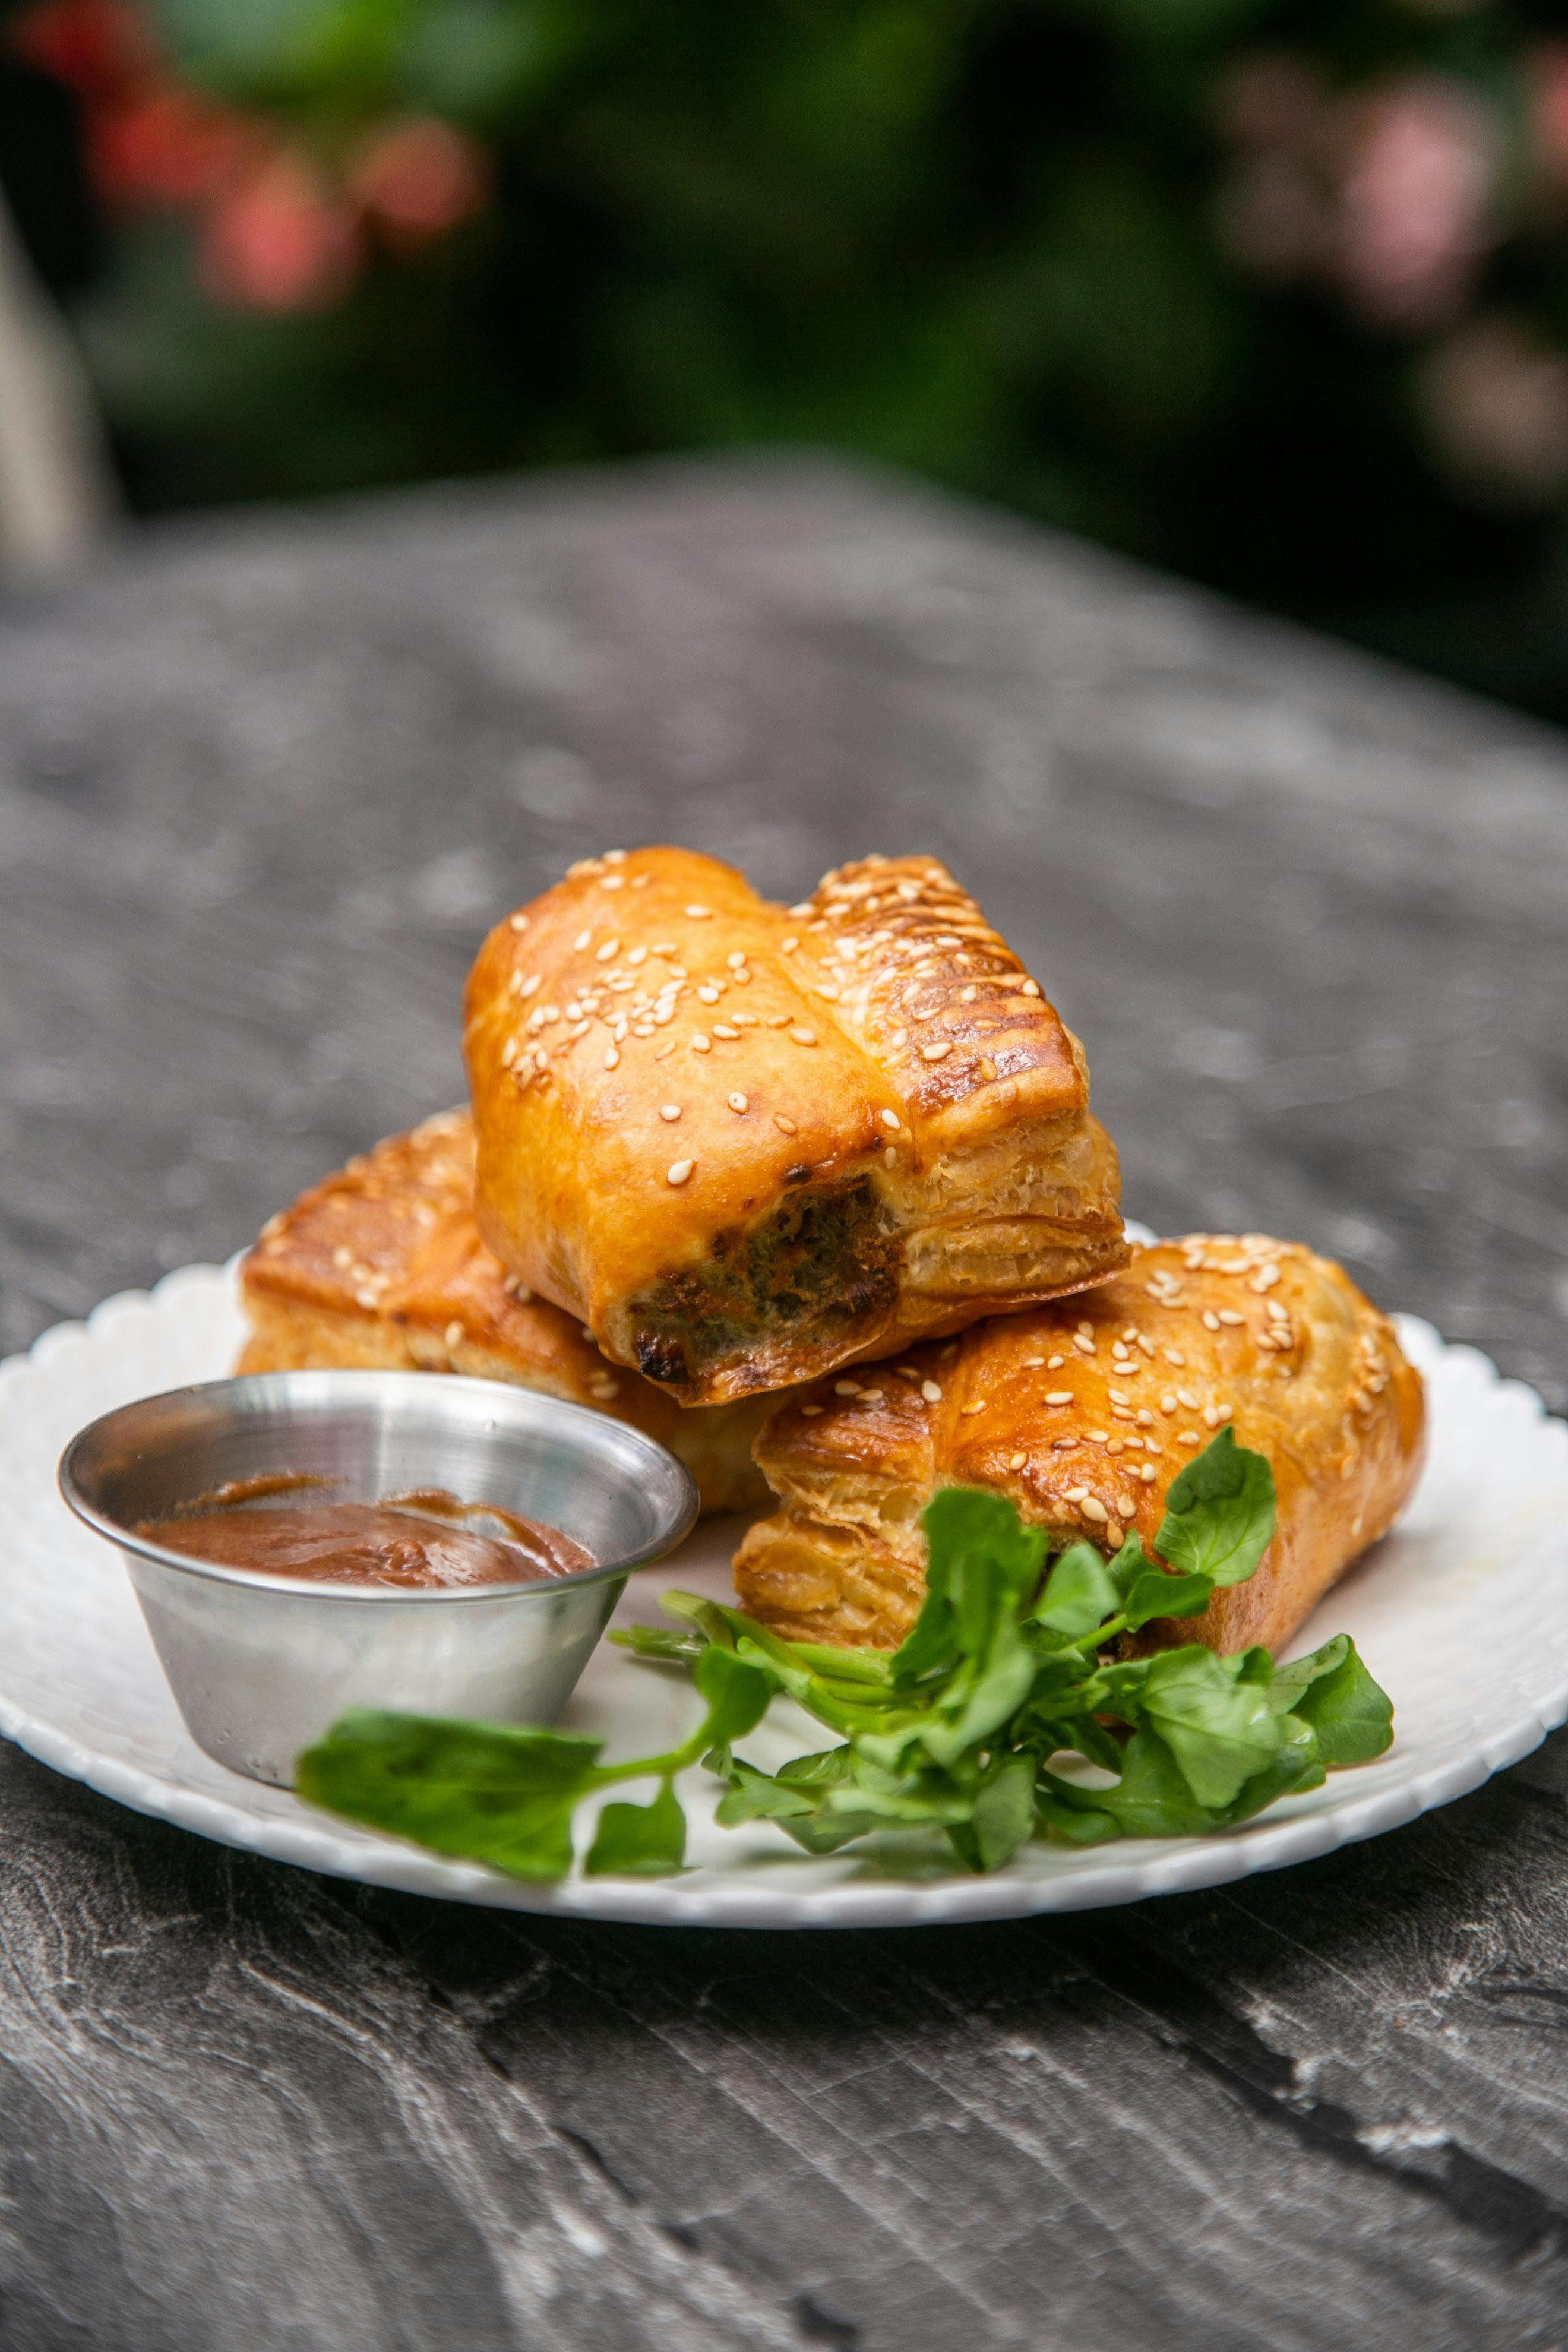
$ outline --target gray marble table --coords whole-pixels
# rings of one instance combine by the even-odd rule
[[[1368,1286],[1567,1402],[1568,752],[1542,730],[1058,541],[874,477],[787,461],[676,467],[163,527],[126,543],[70,592],[0,605],[0,1272],[5,1345],[193,1257],[222,1258],[309,1178],[457,1093],[459,985],[481,929],[586,847],[666,837],[719,851],[792,897],[833,862],[874,847],[936,850],[976,889],[1086,1040],[1133,1210],[1162,1227],[1262,1225],[1327,1245]],[[1568,1736],[1465,1801],[1373,1844],[1233,1889],[1058,1922],[819,1937],[580,1927],[370,1891],[245,1858],[136,1816],[0,1748],[0,2339],[10,2352],[795,2351],[1079,2352],[1561,2346],[1568,2342]]]

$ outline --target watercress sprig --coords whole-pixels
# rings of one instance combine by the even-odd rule
[[[871,1832],[919,1827],[942,1832],[966,1868],[994,1870],[1032,1835],[1084,1846],[1117,1837],[1194,1834],[1235,1825],[1280,1797],[1382,1753],[1392,1738],[1392,1707],[1342,1633],[1307,1658],[1278,1669],[1262,1647],[1224,1657],[1196,1643],[1121,1658],[1121,1636],[1202,1613],[1214,1591],[1251,1576],[1275,1532],[1275,1489],[1267,1458],[1237,1446],[1228,1427],[1173,1481],[1152,1560],[1132,1535],[1109,1561],[1083,1540],[1058,1552],[1002,1497],[971,1489],[944,1489],[926,1509],[927,1591],[916,1625],[894,1653],[789,1642],[735,1609],[679,1591],[663,1598],[676,1625],[612,1635],[642,1659],[691,1670],[708,1713],[689,1739],[662,1755],[605,1767],[598,1741],[572,1735],[362,1711],[345,1717],[298,1762],[300,1793],[331,1811],[525,1878],[552,1880],[571,1867],[573,1813],[583,1798],[622,1780],[656,1779],[651,1802],[605,1804],[584,1866],[588,1873],[659,1873],[681,1866],[687,1829],[673,1779],[699,1759],[725,1784],[716,1817],[725,1826],[768,1819],[810,1853],[828,1853]],[[837,1739],[771,1774],[733,1752],[777,1693],[791,1696]],[[1100,1769],[1097,1784],[1058,1768],[1072,1754]]]

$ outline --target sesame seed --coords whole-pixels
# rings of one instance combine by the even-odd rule
[[[1167,1361],[1178,1368],[1184,1368],[1186,1360],[1183,1352],[1174,1349],[1167,1347],[1161,1351]]]
[[[537,973],[527,977],[522,982],[517,992],[524,1000],[532,996],[540,987],[542,976]]]
[[[978,1414],[985,1409],[984,1402],[981,1401],[967,1404],[960,1410],[962,1414],[966,1417]]]
[[[798,1132],[796,1123],[783,1114],[776,1113],[773,1115],[774,1125],[784,1133],[793,1135]]]
[[[1074,1391],[1055,1391],[1047,1393],[1044,1402],[1048,1406],[1060,1406],[1069,1404],[1074,1401]]]
[[[923,1045],[921,1050],[923,1058],[930,1062],[936,1062],[946,1056],[952,1049],[952,1040],[945,1040]]]
[[[574,950],[580,952],[590,945],[592,936],[591,929],[584,929],[577,934],[573,942]]]
[[[603,852],[603,862],[609,865],[624,864],[626,854],[624,849],[614,848]]]
[[[1070,1502],[1080,1503],[1088,1496],[1089,1491],[1087,1486],[1079,1486],[1066,1491],[1065,1499]]]
[[[900,1123],[896,1114],[884,1108],[879,1115],[883,1125],[890,1131],[895,1132],[899,1131]]]
[[[801,1408],[803,1417],[821,1417],[826,1408],[818,1405],[807,1404]]]
[[[1018,1452],[1009,1457],[1007,1466],[1010,1471],[1017,1471],[1025,1465],[1026,1456],[1024,1453]]]
[[[948,1361],[954,1358],[959,1351],[959,1343],[956,1339],[949,1343],[942,1349],[940,1360]]]
[[[978,995],[978,988],[972,983],[960,992],[960,1001],[966,1003],[974,1002]]]
[[[926,1402],[933,1403],[941,1401],[942,1393],[941,1387],[935,1381],[928,1379],[922,1381],[921,1393]]]
[[[1278,1264],[1272,1262],[1262,1265],[1248,1286],[1253,1292],[1261,1295],[1276,1286],[1280,1278],[1280,1271]]]
[[[700,1032],[694,1034],[689,1042],[691,1050],[698,1053],[706,1054],[711,1050],[710,1038],[706,1034]]]
[[[603,878],[598,886],[605,891],[615,891],[624,887],[624,877],[617,876],[610,876]]]
[[[700,904],[689,904],[683,909],[687,918],[692,919],[705,919],[710,918],[711,911],[707,906]]]
[[[1054,1354],[1047,1360],[1047,1369],[1055,1370],[1060,1368],[1067,1360],[1060,1354]]]
[[[836,1003],[839,1001],[840,992],[837,986],[829,985],[817,985],[813,992],[826,1001]]]
[[[1213,1409],[1215,1425],[1228,1422],[1233,1416],[1234,1409],[1229,1403],[1216,1405]]]
[[[1198,1433],[1191,1430],[1184,1430],[1177,1433],[1178,1442],[1187,1446],[1198,1446],[1202,1441]]]
[[[735,1113],[745,1113],[750,1106],[746,1094],[737,1091],[729,1094],[727,1097],[728,1107]]]
[[[882,1155],[884,1167],[890,1171],[898,1166],[898,1153],[896,1149],[890,1145],[885,1148]]]
[[[1109,1388],[1108,1393],[1112,1402],[1124,1407],[1130,1404],[1131,1400],[1126,1392],[1114,1388]]]
[[[804,1046],[815,1046],[817,1042],[816,1033],[807,1028],[794,1025],[789,1031],[789,1035],[794,1042]]]
[[[1128,1352],[1125,1343],[1119,1339],[1112,1342],[1112,1356],[1120,1362],[1126,1359]]]
[[[1108,1433],[1102,1430],[1090,1430],[1085,1433],[1087,1442],[1097,1444],[1103,1444],[1107,1442]]]
[[[861,1393],[860,1383],[851,1379],[843,1379],[835,1383],[835,1393],[843,1396],[856,1396]]]
[[[790,954],[797,950],[799,943],[798,937],[792,935],[784,939],[781,943],[781,954]]]
[[[332,1251],[332,1263],[340,1268],[347,1268],[353,1262],[353,1251],[344,1245],[340,1245]]]
[[[1233,1328],[1241,1326],[1245,1319],[1241,1314],[1232,1309],[1221,1309],[1218,1314],[1218,1319],[1221,1325]]]
[[[1026,979],[1022,984],[1021,993],[1027,997],[1038,998],[1041,992],[1037,983],[1031,979]]]
[[[717,1037],[730,1041],[738,1041],[739,1032],[732,1026],[721,1023],[714,1024],[713,1034]]]
[[[1103,1524],[1109,1522],[1110,1514],[1106,1507],[1097,1497],[1086,1494],[1079,1506],[1085,1517],[1093,1522]]]
[[[695,1163],[691,1159],[684,1159],[673,1162],[667,1171],[667,1180],[671,1186],[679,1186],[687,1181],[693,1171]]]
[[[1173,1414],[1178,1407],[1178,1400],[1174,1393],[1167,1391],[1160,1400],[1162,1411],[1167,1414]]]
[[[651,878],[650,875],[645,872],[633,877],[629,886],[633,890],[647,887]]]
[[[1071,1435],[1063,1435],[1052,1441],[1052,1450],[1065,1450],[1072,1448],[1077,1442]]]
[[[1145,1463],[1137,1466],[1136,1474],[1140,1480],[1145,1484],[1152,1483],[1157,1475],[1154,1465],[1151,1463]]]
[[[1097,1354],[1096,1344],[1092,1339],[1086,1337],[1080,1332],[1074,1335],[1073,1345],[1081,1353],[1090,1356]]]
[[[1111,1436],[1106,1443],[1107,1454],[1119,1455],[1125,1450],[1125,1442],[1118,1436]]]
[[[1078,1331],[1087,1337],[1093,1338],[1095,1326],[1087,1318],[1080,1321],[1076,1328]]]
[[[717,1003],[720,1000],[721,991],[709,982],[699,988],[697,992],[700,1001],[709,1004]]]
[[[639,968],[647,959],[649,951],[646,946],[639,945],[629,951],[626,961],[631,968]]]
[[[1149,1427],[1153,1425],[1153,1416],[1148,1409],[1141,1407],[1137,1412],[1135,1418],[1139,1427]]]
[[[607,1071],[613,1071],[619,1066],[620,1055],[616,1047],[612,1045],[605,1054],[603,1066]]]
[[[682,1107],[678,1104],[667,1104],[660,1107],[659,1116],[665,1120],[672,1122],[679,1119],[682,1114]]]
[[[530,919],[524,914],[515,913],[509,918],[510,928],[515,932],[521,933],[528,928]]]
[[[1141,1332],[1137,1334],[1136,1344],[1146,1358],[1152,1358],[1154,1351],[1154,1345],[1145,1335]]]
[[[460,1320],[452,1320],[446,1328],[444,1335],[444,1343],[449,1349],[460,1344],[465,1337],[464,1327]]]
[[[595,961],[601,963],[608,962],[619,951],[620,942],[617,939],[611,939],[602,943],[595,951]]]
[[[1190,1411],[1198,1410],[1198,1398],[1188,1389],[1181,1389],[1176,1391],[1178,1401]]]
[[[909,1034],[907,1028],[900,1028],[893,1031],[890,1035],[889,1042],[894,1048],[901,1048],[906,1045]]]

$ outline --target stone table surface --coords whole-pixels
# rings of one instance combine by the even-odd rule
[[[0,604],[0,1277],[5,1346],[191,1258],[223,1258],[309,1179],[458,1093],[458,991],[482,929],[586,849],[664,837],[723,854],[792,898],[834,862],[874,848],[936,851],[976,890],[1086,1041],[1133,1211],[1163,1229],[1264,1227],[1326,1246],[1384,1302],[1415,1309],[1567,1401],[1568,751],[1540,729],[1002,519],[814,460],[751,460],[448,489],[294,513],[181,521],[128,540],[72,588]],[[123,1811],[7,1747],[0,1750],[0,2339],[11,2352],[487,2352],[517,2346],[600,2352],[947,2352],[1558,2346],[1568,2343],[1568,1735],[1462,1801],[1368,1845],[1225,1890],[1049,1922],[829,1937],[594,1927],[438,1905],[253,1860]]]

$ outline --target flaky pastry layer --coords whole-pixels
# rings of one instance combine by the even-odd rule
[[[1202,1618],[1151,1625],[1137,1647],[1199,1640],[1222,1652],[1284,1643],[1357,1556],[1386,1531],[1411,1493],[1425,1439],[1422,1381],[1402,1353],[1392,1327],[1336,1265],[1301,1245],[1261,1236],[1198,1235],[1134,1251],[1128,1271],[1080,1298],[980,1323],[946,1345],[928,1344],[838,1380],[818,1382],[777,1407],[758,1441],[757,1457],[782,1507],[748,1533],[734,1564],[741,1606],[790,1638],[890,1648],[910,1631],[924,1593],[923,1507],[942,1485],[996,1490],[1059,1540],[1086,1537],[1109,1555],[1133,1528],[1152,1553],[1172,1478],[1228,1422],[1240,1444],[1269,1458],[1278,1491],[1278,1532],[1250,1580],[1216,1592]]]
[[[468,985],[466,1045],[479,1139],[478,1212],[484,1239],[517,1276],[587,1323],[605,1353],[693,1404],[775,1390],[855,1360],[1101,1280],[1125,1262],[1115,1150],[1090,1115],[1083,1052],[1017,959],[944,867],[929,858],[868,859],[828,876],[806,903],[790,909],[763,900],[735,869],[686,849],[651,848],[581,862],[563,882],[496,928]]]
[[[686,1412],[640,1377],[612,1365],[574,1319],[510,1276],[480,1242],[473,1218],[474,1137],[468,1114],[452,1110],[384,1142],[318,1184],[269,1223],[242,1265],[240,1294],[252,1332],[237,1369],[243,1371],[344,1367],[457,1372],[501,1381],[584,1404],[632,1423],[680,1456],[696,1479],[705,1512],[742,1508],[767,1492],[750,1451],[765,1408],[761,1402]]]

